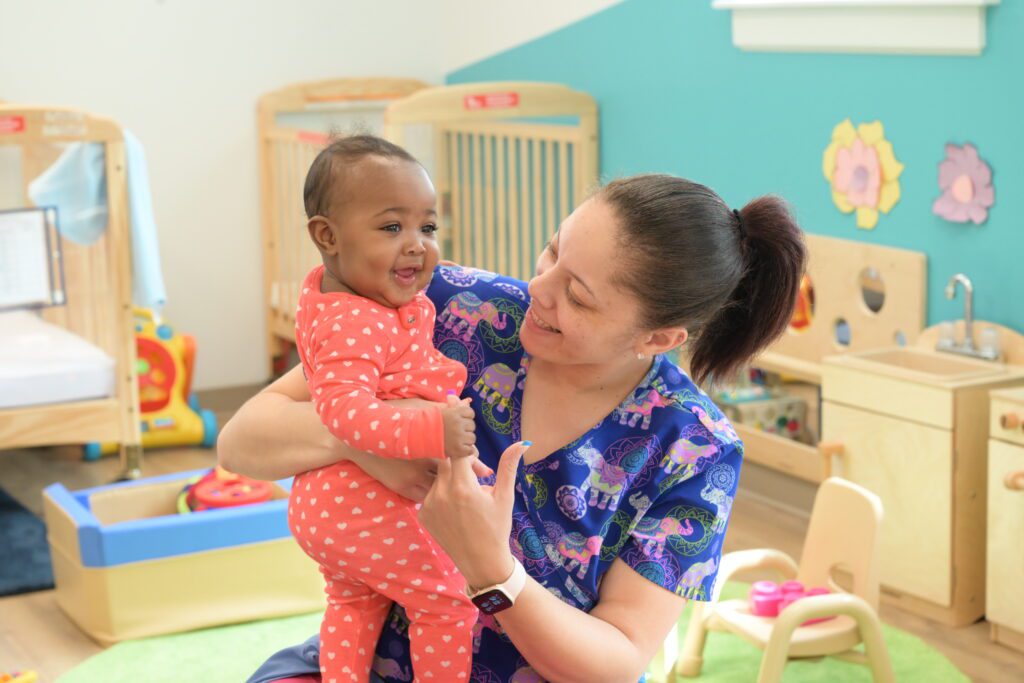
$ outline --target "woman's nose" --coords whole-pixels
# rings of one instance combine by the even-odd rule
[[[552,304],[552,299],[550,295],[550,289],[548,280],[543,272],[534,276],[528,283],[528,292],[532,300],[536,302],[543,308],[550,308]]]

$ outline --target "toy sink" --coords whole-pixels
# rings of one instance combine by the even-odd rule
[[[908,347],[895,347],[848,354],[843,356],[844,364],[873,372],[911,380],[921,383],[944,385],[952,382],[957,383],[983,379],[988,380],[1007,372],[1007,367],[1003,364],[970,358],[948,353]]]
[[[58,483],[44,489],[45,516],[54,570],[57,603],[82,630],[102,644],[229,623],[309,612],[324,609],[323,581],[316,566],[294,542],[287,527],[287,499],[291,480],[276,482],[272,499],[264,503],[180,515],[176,509],[176,498],[189,479],[206,471],[185,472],[71,492]]]

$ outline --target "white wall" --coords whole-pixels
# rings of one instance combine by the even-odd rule
[[[441,21],[429,3],[400,0],[244,0],[32,0],[0,0],[0,99],[15,102],[71,106],[115,119],[138,136],[146,149],[168,296],[165,317],[176,327],[197,336],[198,345],[196,388],[246,384],[265,380],[262,276],[255,105],[260,94],[292,82],[345,75],[400,75],[441,83],[443,76],[437,33]]]
[[[449,72],[544,35],[617,3],[622,0],[441,0],[442,14],[447,18],[445,40],[441,45],[444,71]]]
[[[529,40],[612,4],[615,0],[437,0],[247,0],[0,0],[0,100],[74,107],[114,119],[134,132],[146,148],[168,298],[165,317],[177,328],[195,335],[198,342],[197,389],[254,383],[266,379],[255,104],[261,94],[291,82],[341,76],[378,75],[405,76],[440,84],[446,72]]]

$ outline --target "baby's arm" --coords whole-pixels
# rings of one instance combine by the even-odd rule
[[[319,317],[317,326],[312,328],[314,353],[309,363],[314,369],[307,381],[316,411],[321,421],[336,438],[351,447],[384,457],[408,459],[444,457],[446,451],[466,447],[452,439],[452,435],[461,433],[459,426],[472,421],[472,413],[466,418],[466,407],[400,408],[376,397],[390,342],[385,332],[372,329],[374,322],[340,319],[325,315]]]

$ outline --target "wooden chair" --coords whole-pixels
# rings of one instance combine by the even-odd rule
[[[730,553],[723,558],[711,601],[704,603],[696,602],[675,673],[683,677],[697,677],[701,672],[707,632],[711,630],[732,632],[764,650],[758,681],[764,683],[780,681],[786,663],[792,659],[830,656],[870,666],[875,681],[889,683],[895,681],[877,613],[879,599],[878,534],[883,514],[881,503],[875,494],[851,482],[835,477],[824,480],[817,493],[799,568],[788,555],[775,550],[749,550]],[[719,601],[721,589],[731,576],[756,569],[775,571],[785,579],[795,579],[807,586],[828,586],[833,594],[807,597],[788,605],[775,619],[752,615],[746,600]],[[852,592],[846,592],[835,583],[831,573],[839,566],[852,577]],[[806,620],[829,616],[836,618],[808,626],[801,626]],[[863,642],[864,652],[853,649]]]

